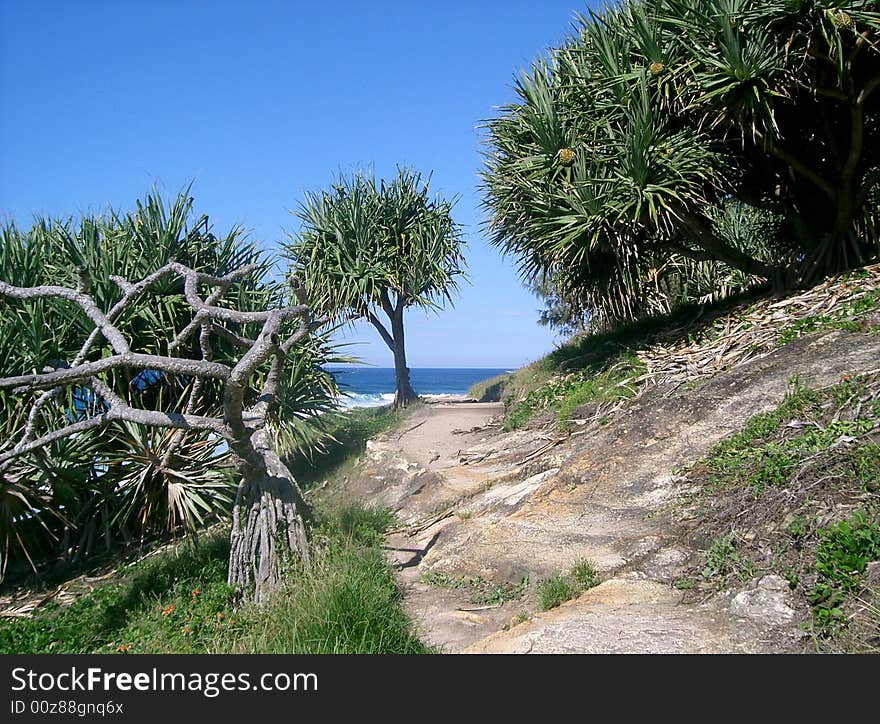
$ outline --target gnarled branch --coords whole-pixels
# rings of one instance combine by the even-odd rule
[[[125,368],[136,370],[154,370],[174,375],[183,375],[204,378],[228,379],[231,371],[227,365],[207,361],[133,353],[126,353],[105,358],[92,362],[85,362],[75,366],[49,372],[8,377],[0,379],[0,389],[10,388],[42,389],[81,382],[110,369]]]
[[[0,379],[0,389],[12,388],[16,391],[48,389],[32,403],[24,433],[14,447],[0,456],[0,465],[59,439],[118,420],[162,428],[207,430],[224,437],[239,456],[253,462],[259,459],[250,440],[250,431],[263,426],[268,409],[276,394],[277,380],[284,357],[311,331],[304,291],[296,278],[291,280],[291,286],[300,304],[255,313],[217,307],[217,303],[233,282],[253,272],[258,266],[248,265],[221,277],[198,272],[173,260],[135,284],[117,275],[111,278],[123,292],[122,297],[105,315],[88,293],[89,281],[87,272],[81,271],[76,289],[58,286],[16,287],[0,281],[0,294],[19,299],[58,297],[76,303],[95,326],[71,364],[39,373],[11,376]],[[185,297],[195,313],[189,324],[175,336],[168,348],[178,349],[194,331],[199,330],[200,359],[156,355],[131,352],[128,342],[113,321],[143,293],[164,278],[172,275],[183,277]],[[98,377],[113,369],[154,370],[170,375],[193,378],[193,386],[183,413],[168,413],[131,407]],[[39,421],[47,404],[70,385],[82,385],[91,389],[103,402],[106,408],[100,415],[37,436]],[[224,414],[223,419],[196,415],[198,399],[206,379],[217,379],[224,383]],[[233,367],[212,361],[211,333],[235,342],[247,350]],[[257,403],[245,411],[244,402],[251,378],[274,355],[274,359]],[[262,323],[263,327],[256,340],[250,340],[215,323],[219,321],[239,325]],[[85,360],[101,335],[108,341],[116,354],[94,361]],[[284,322],[299,319],[298,329],[282,343],[279,337]],[[202,300],[198,291],[200,284],[216,288]]]
[[[41,286],[25,288],[13,286],[0,280],[0,294],[22,300],[51,297],[65,299],[76,303],[104,336],[111,345],[116,353],[122,354],[130,352],[128,342],[124,337],[97,306],[92,298],[84,291],[57,286]]]

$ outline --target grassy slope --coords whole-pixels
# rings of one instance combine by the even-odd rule
[[[820,650],[880,651],[880,577],[868,575],[870,562],[880,560],[880,373],[845,379],[825,390],[805,389],[794,380],[789,395],[776,410],[755,416],[738,432],[717,445],[687,473],[699,491],[685,508],[695,537],[705,541],[704,561],[676,584],[683,589],[722,589],[735,581],[772,573],[785,577],[802,607],[812,612],[813,632]]]
[[[292,571],[288,588],[267,608],[260,610],[237,602],[233,591],[226,583],[227,539],[222,530],[204,538],[198,546],[185,542],[172,551],[148,557],[122,572],[121,579],[78,598],[70,607],[43,606],[36,617],[4,619],[0,624],[0,653],[83,653],[87,652],[176,653],[423,653],[428,651],[412,632],[411,625],[401,607],[401,594],[378,545],[392,517],[384,511],[351,506],[341,510],[319,512],[322,523],[312,534],[313,565],[309,571]]]
[[[767,299],[767,290],[758,290],[711,305],[684,306],[673,314],[648,318],[622,326],[607,333],[583,335],[570,340],[539,360],[512,373],[477,383],[468,392],[470,397],[487,401],[504,401],[506,409],[504,424],[507,430],[525,427],[534,417],[553,415],[559,428],[565,429],[583,404],[611,402],[634,395],[633,380],[646,371],[636,353],[656,345],[678,342],[708,342],[718,333],[719,323],[726,318],[736,322],[752,315],[752,305]],[[830,330],[855,331],[861,328],[861,318],[880,309],[880,291],[866,293],[858,302],[837,304],[832,310],[805,317],[776,329],[778,344],[784,344],[806,334]],[[857,270],[838,278],[837,282],[858,284],[863,271]]]
[[[579,406],[593,402],[606,402],[633,396],[634,390],[627,382],[644,372],[644,366],[635,355],[636,351],[660,340],[676,339],[684,335],[698,336],[718,315],[742,305],[747,296],[707,307],[697,306],[685,307],[670,315],[648,318],[622,326],[610,332],[577,336],[539,360],[510,374],[477,383],[469,390],[468,395],[477,399],[503,401],[506,406],[506,429],[517,429],[525,426],[539,413],[552,413],[564,428]]]

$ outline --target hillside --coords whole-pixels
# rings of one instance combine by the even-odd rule
[[[298,461],[294,471],[314,508],[315,570],[268,610],[242,606],[226,582],[227,543],[223,529],[198,547],[176,546],[98,568],[76,578],[9,589],[3,597],[0,648],[7,651],[282,651],[727,652],[877,651],[880,646],[880,500],[880,265],[782,299],[756,298],[647,321],[609,334],[578,339],[501,381],[503,403],[466,401],[419,405],[400,415],[381,409],[341,417],[325,455]]]
[[[875,266],[785,299],[761,299],[705,313],[696,320],[664,320],[602,337],[583,339],[507,379],[501,404],[420,407],[395,431],[370,442],[362,464],[334,494],[394,509],[402,523],[386,541],[406,591],[407,608],[426,642],[447,651],[568,652],[746,652],[877,649],[877,567],[869,562],[880,558],[877,439],[880,420],[879,267]]]

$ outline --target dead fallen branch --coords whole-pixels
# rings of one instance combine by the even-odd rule
[[[697,342],[685,339],[669,344],[657,344],[637,352],[637,356],[647,366],[648,371],[631,382],[646,382],[650,384],[677,382],[681,384],[713,375],[718,372],[736,367],[752,359],[764,356],[778,347],[782,330],[791,329],[793,335],[801,332],[794,327],[798,323],[813,317],[829,318],[838,309],[833,321],[840,324],[858,319],[858,311],[847,317],[845,309],[857,309],[856,303],[880,292],[880,263],[860,270],[859,278],[832,278],[810,289],[781,300],[767,299],[750,306],[745,314],[729,314],[716,320]],[[805,332],[810,331],[809,325],[804,325]]]

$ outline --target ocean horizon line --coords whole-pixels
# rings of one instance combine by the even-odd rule
[[[328,364],[327,371],[335,377],[340,389],[340,401],[345,407],[377,406],[387,404],[393,401],[396,385],[396,375],[393,367],[377,367],[361,365],[333,366]],[[496,367],[486,368],[463,367],[453,368],[415,368],[410,368],[410,381],[416,393],[420,395],[439,398],[466,395],[473,384],[513,371],[513,368]]]
[[[410,371],[415,370],[471,370],[475,371],[479,370],[492,371],[513,371],[521,368],[523,365],[516,366],[512,365],[508,366],[501,365],[497,366],[409,366]],[[350,364],[334,363],[325,365],[325,369],[331,370],[336,369],[362,369],[385,370],[394,370],[394,366],[383,366],[364,364]]]

